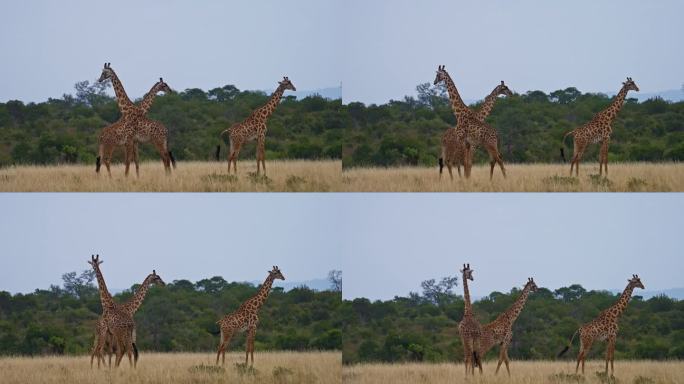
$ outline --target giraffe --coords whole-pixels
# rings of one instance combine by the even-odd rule
[[[102,73],[98,81],[103,82],[109,79],[111,80],[116,94],[117,102],[122,113],[122,128],[120,128],[123,134],[126,154],[125,159],[125,175],[127,176],[129,172],[131,158],[135,155],[136,151],[134,148],[136,142],[143,142],[152,141],[160,154],[165,170],[168,175],[171,171],[172,155],[168,150],[167,131],[166,127],[161,123],[150,119],[145,116],[146,112],[140,107],[132,103],[128,97],[119,78],[111,67],[109,63],[105,63]],[[96,170],[100,167],[96,164]]]
[[[561,156],[564,162],[566,161],[564,151],[565,141],[568,135],[573,135],[574,153],[571,161],[570,176],[572,176],[573,166],[575,166],[576,177],[579,175],[579,164],[588,144],[593,143],[601,143],[599,158],[599,174],[602,175],[604,166],[606,175],[608,174],[607,164],[608,160],[608,150],[612,129],[611,125],[623,105],[627,94],[629,90],[639,91],[638,85],[628,76],[622,87],[610,105],[605,109],[598,113],[587,123],[575,129],[564,134],[561,149]]]
[[[267,129],[266,122],[269,116],[274,112],[280,101],[285,90],[289,90],[296,91],[295,85],[285,76],[266,104],[252,112],[252,114],[243,121],[233,125],[229,128],[221,132],[220,137],[228,135],[230,146],[228,153],[228,171],[230,174],[230,166],[232,161],[234,171],[237,175],[236,163],[241,148],[244,143],[256,139],[257,141],[257,174],[260,174],[260,163],[265,173],[265,138]],[[216,158],[219,159],[220,145],[218,145],[216,151]]]
[[[464,313],[463,318],[459,324],[458,329],[464,349],[464,363],[466,371],[466,377],[470,371],[474,376],[474,366],[478,365],[480,374],[482,371],[481,356],[477,355],[480,349],[481,327],[480,323],[475,318],[472,309],[468,285],[468,280],[474,281],[472,274],[473,271],[468,264],[464,264],[463,269],[461,270],[463,282],[464,294]]]
[[[441,141],[442,145],[441,150],[441,156],[439,160],[440,172],[440,178],[441,178],[443,167],[446,163],[449,172],[450,178],[453,179],[452,168],[455,164],[460,178],[461,174],[460,166],[464,163],[463,155],[465,151],[465,143],[458,137],[464,137],[463,133],[456,126],[448,129],[443,133]],[[503,81],[486,97],[483,104],[479,110],[475,113],[477,118],[481,121],[485,121],[492,109],[499,95],[509,96],[513,95],[512,91],[506,86]]]
[[[91,260],[87,262],[92,266],[96,274],[103,312],[102,316],[106,325],[107,330],[111,333],[113,339],[116,344],[116,354],[115,367],[119,366],[125,352],[129,358],[129,362],[133,367],[132,353],[137,354],[137,348],[133,342],[135,325],[132,317],[125,311],[121,309],[113,299],[106,286],[105,281],[99,266],[103,262],[99,259],[99,255],[92,255]],[[102,328],[98,323],[98,331],[101,332]],[[98,367],[101,358],[98,355]],[[91,353],[91,366],[93,357]]]
[[[472,153],[478,145],[482,145],[490,156],[490,181],[493,177],[493,171],[496,164],[498,163],[505,179],[506,173],[502,157],[498,149],[498,136],[496,130],[485,122],[478,119],[477,114],[468,108],[463,101],[451,77],[445,69],[443,65],[438,67],[436,77],[433,83],[435,85],[445,82],[451,103],[452,108],[457,118],[457,125],[456,129],[460,132],[458,139],[465,143],[464,160],[464,173],[466,178],[470,177],[472,163]]]
[[[512,326],[522,310],[527,300],[530,293],[537,291],[537,286],[533,278],[529,278],[520,295],[516,300],[506,311],[502,313],[493,321],[482,326],[482,333],[481,346],[479,355],[484,356],[494,345],[499,344],[500,348],[499,359],[495,373],[498,373],[502,363],[504,361],[509,377],[510,375],[508,353],[508,348],[512,339]]]
[[[592,345],[595,340],[607,340],[608,345],[606,350],[605,365],[605,373],[608,374],[608,364],[610,361],[611,377],[614,373],[614,354],[616,338],[618,330],[618,320],[625,309],[632,295],[634,288],[645,289],[638,275],[633,274],[631,279],[628,279],[628,284],[615,304],[603,311],[593,320],[583,325],[574,333],[566,346],[558,355],[559,357],[569,350],[576,335],[579,333],[580,343],[580,350],[577,359],[576,372],[577,374],[581,361],[582,369],[582,374],[584,374],[585,359]]]
[[[112,155],[116,147],[123,146],[126,144],[126,134],[124,131],[123,117],[116,122],[104,128],[99,137],[99,143],[98,154],[96,162],[96,171],[98,174],[103,160],[109,176],[111,177],[110,167]],[[141,109],[143,115],[146,115],[151,107],[154,100],[159,92],[169,93],[173,92],[166,82],[160,77],[159,81],[155,83],[147,94],[146,94],[138,107]],[[136,169],[136,175],[139,176],[138,148],[137,143],[134,146],[133,159]],[[170,150],[169,154],[175,169],[175,161]]]
[[[156,269],[144,279],[144,280],[133,296],[126,302],[122,304],[114,304],[119,306],[122,311],[128,313],[132,318],[142,303],[149,289],[152,284],[157,284],[161,286],[165,286],[165,282],[156,273]],[[98,368],[101,358],[104,364],[103,352],[106,345],[109,345],[108,353],[111,366],[112,342],[110,335],[107,331],[107,324],[102,316],[97,323],[97,330],[93,355],[98,354]],[[136,339],[136,330],[134,326],[132,339],[134,347],[134,355],[135,359],[134,363],[137,363],[138,356],[137,351],[137,347],[135,347]],[[93,358],[91,354],[91,366]]]
[[[259,289],[256,295],[242,303],[236,311],[225,316],[217,322],[220,328],[220,341],[217,353],[216,364],[219,362],[219,357],[222,356],[222,364],[225,364],[225,353],[229,346],[230,340],[236,331],[247,331],[246,352],[246,356],[245,365],[248,361],[251,353],[251,365],[253,365],[254,355],[254,340],[259,320],[258,315],[259,310],[269,295],[271,287],[275,279],[285,280],[285,278],[277,266],[273,266],[266,279]]]

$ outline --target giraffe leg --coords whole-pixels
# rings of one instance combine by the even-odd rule
[[[110,167],[113,154],[114,150],[114,146],[110,145],[106,145],[104,150],[103,159],[103,163],[104,161],[108,174],[108,175],[111,179],[111,171]]]
[[[606,349],[606,364],[605,368],[606,376],[608,373],[608,364],[610,360],[611,370],[611,378],[614,374],[614,370],[613,363],[614,358],[615,342],[615,337],[610,337],[608,341],[608,345]]]
[[[604,169],[605,168],[606,177],[607,177],[608,171],[607,169],[608,155],[609,139],[605,139],[602,143],[600,151],[600,174],[601,176],[602,165]]]
[[[502,364],[504,360],[504,354],[505,350],[503,345],[501,345],[500,348],[499,358],[495,372],[495,374],[498,374],[500,367]]]
[[[450,161],[447,161],[446,163],[450,178],[450,180],[454,180],[453,179],[452,165]],[[460,175],[460,171],[459,169],[459,173]],[[441,178],[441,175],[440,176]]]
[[[467,342],[464,342],[464,359],[465,373],[466,377],[468,376],[470,369],[470,365],[472,364],[470,347],[468,347]]]
[[[139,150],[137,142],[133,147],[133,159],[135,166],[136,173],[136,177],[139,177]]]
[[[504,361],[506,368],[508,376],[510,377],[509,361],[508,354],[507,349],[508,351],[508,346],[507,344],[504,350]]]
[[[488,143],[485,147],[490,156],[490,181],[493,177],[493,171],[496,163],[500,166],[504,178],[506,177],[506,173],[502,157],[497,148],[496,143]]]
[[[461,172],[461,166],[460,162],[456,162],[456,166],[459,177],[460,178],[462,177]]]
[[[225,364],[225,352],[229,345],[232,334],[233,333],[227,332],[225,332],[222,328],[221,330],[219,346],[217,351],[216,364],[218,365],[220,356],[223,356],[223,363],[221,364]]]
[[[259,163],[261,162],[262,167],[265,175],[265,137],[261,137],[258,141],[257,146],[257,174],[259,174]]]
[[[154,143],[155,147],[159,153],[164,166],[165,172],[168,175],[171,171],[170,159],[167,148],[165,140],[155,140]]]
[[[473,350],[477,352],[474,356],[475,363],[476,363],[479,369],[479,373],[481,374],[483,373],[481,350],[481,344],[479,339],[478,339],[474,341],[474,345]],[[474,374],[474,367],[473,369],[473,376]]]
[[[250,330],[248,339],[250,356],[251,360],[251,364],[253,367],[254,359],[254,339],[255,341],[256,328],[255,328],[250,329]]]

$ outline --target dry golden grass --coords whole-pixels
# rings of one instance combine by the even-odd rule
[[[489,181],[489,165],[478,165],[473,167],[471,179],[459,178],[454,168],[454,181],[450,180],[445,167],[441,181],[437,167],[363,168],[343,169],[343,190],[363,192],[446,192],[450,191],[467,192],[655,192],[684,191],[684,164],[674,163],[609,163],[609,177],[605,178],[598,176],[598,163],[583,163],[580,169],[580,178],[569,177],[569,164],[510,164],[506,166],[508,178],[504,179],[499,169],[495,169],[493,181]]]
[[[660,384],[674,384],[684,382],[684,362],[622,361],[615,361],[615,379],[602,375],[605,368],[603,361],[587,361],[584,376],[574,374],[575,368],[573,361],[559,362],[539,361],[511,362],[511,377],[506,376],[505,367],[495,376],[496,362],[484,363],[484,375],[476,374],[475,378],[465,379],[465,372],[462,364],[363,364],[343,367],[343,383],[348,384],[381,384],[458,383],[547,384],[581,383]]]
[[[289,352],[255,352],[255,361],[253,369],[237,363],[244,363],[244,354],[238,352],[226,354],[226,364],[222,368],[213,364],[215,357],[214,353],[146,353],[142,352],[137,369],[132,369],[125,358],[120,368],[115,369],[91,369],[88,356],[66,357],[8,357],[0,358],[0,382],[5,384],[34,383],[57,384],[100,383],[124,383],[128,384],[143,383],[272,383],[276,384],[295,383],[307,384],[312,383],[341,383],[341,352],[309,352],[305,353]]]
[[[256,176],[256,162],[251,160],[238,161],[238,175],[227,174],[227,162],[179,162],[176,170],[169,176],[165,175],[161,161],[141,162],[140,177],[136,179],[133,167],[128,178],[124,177],[124,166],[119,164],[112,167],[112,179],[108,177],[104,166],[100,175],[95,174],[95,165],[25,166],[8,167],[0,169],[0,192],[219,192],[224,191],[247,192],[317,192],[336,191],[341,189],[341,160],[316,161],[292,160],[266,161],[267,177]]]

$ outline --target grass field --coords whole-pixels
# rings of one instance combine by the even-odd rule
[[[496,362],[484,363],[484,375],[476,374],[475,378],[465,379],[465,371],[462,364],[363,364],[343,367],[343,383],[348,384],[379,384],[458,383],[546,384],[580,383],[659,384],[674,384],[684,382],[684,362],[621,361],[615,360],[615,378],[606,377],[603,373],[605,367],[603,361],[594,360],[586,363],[584,376],[575,374],[574,362],[555,362],[539,361],[511,362],[511,377],[507,377],[504,366],[498,375],[494,374]]]
[[[318,192],[337,191],[341,189],[341,161],[332,160],[322,161],[288,160],[266,161],[267,177],[256,175],[256,161],[245,160],[238,163],[238,174],[227,174],[227,162],[180,162],[170,176],[165,175],[161,161],[142,162],[140,168],[140,177],[136,179],[133,167],[128,178],[124,177],[124,166],[119,164],[112,167],[112,178],[108,177],[104,166],[100,175],[95,173],[95,165],[23,166],[10,167],[0,169],[0,192],[218,192],[223,191],[246,192],[261,191],[288,192]]]
[[[493,180],[489,181],[489,165],[478,165],[473,167],[471,179],[459,178],[454,168],[454,181],[450,180],[446,167],[440,181],[438,167],[360,168],[343,169],[343,190],[363,192],[446,192],[450,191],[469,192],[655,192],[684,191],[684,164],[676,163],[609,163],[609,174],[607,178],[598,176],[598,163],[586,163],[581,165],[579,178],[569,176],[569,164],[507,164],[507,178],[504,179],[499,169],[495,169]]]
[[[224,367],[214,365],[215,354],[211,353],[148,353],[142,352],[136,369],[132,369],[125,358],[119,369],[95,368],[91,369],[88,356],[66,357],[0,357],[0,382],[5,384],[34,383],[59,384],[100,383],[124,383],[128,384],[141,383],[272,383],[276,384],[297,383],[307,384],[314,383],[341,383],[341,352],[256,352],[253,369],[239,363],[244,363],[244,354],[238,352],[226,354],[226,363]]]

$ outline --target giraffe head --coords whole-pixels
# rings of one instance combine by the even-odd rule
[[[435,79],[432,85],[436,85],[443,81],[446,81],[448,77],[449,76],[444,67],[446,67],[443,65],[439,65],[438,68]]]
[[[529,288],[532,292],[536,292],[538,288],[536,284],[533,279],[534,278],[528,278],[528,282],[526,284],[525,288]]]
[[[631,77],[627,77],[627,79],[624,83],[623,81],[623,88],[627,89],[628,91],[631,90],[639,92],[639,89],[635,82],[633,81]]]
[[[105,63],[100,77],[98,81],[99,82],[103,82],[114,77],[115,75],[114,70],[110,68],[110,63]]]
[[[162,77],[160,77],[158,82],[156,83],[154,87],[157,91],[158,92],[171,93],[175,92],[169,87],[169,85],[163,81]]]
[[[94,268],[100,267],[98,266],[104,262],[102,261],[100,261],[99,258],[99,254],[97,255],[91,255],[91,260],[87,262]]]
[[[156,274],[156,270],[153,270],[152,274],[148,275],[148,279],[150,279],[150,284],[157,284],[161,286],[165,286],[165,282],[162,280],[160,276]]]
[[[279,86],[283,88],[285,90],[289,90],[296,91],[296,89],[292,82],[291,82],[287,76],[285,76],[282,81],[279,82]]]
[[[469,280],[474,281],[472,274],[473,270],[470,268],[469,264],[464,264],[463,267],[464,268],[460,271],[464,274],[463,275],[464,280]]]
[[[494,89],[494,93],[498,95],[512,96],[513,92],[505,85],[503,79],[500,84]]]
[[[269,276],[275,279],[285,280],[285,278],[284,276],[279,269],[278,266],[273,266],[273,268],[270,272],[269,270]]]
[[[645,289],[645,288],[640,279],[638,275],[634,274],[633,274],[632,278],[628,280],[630,286],[638,288]]]

